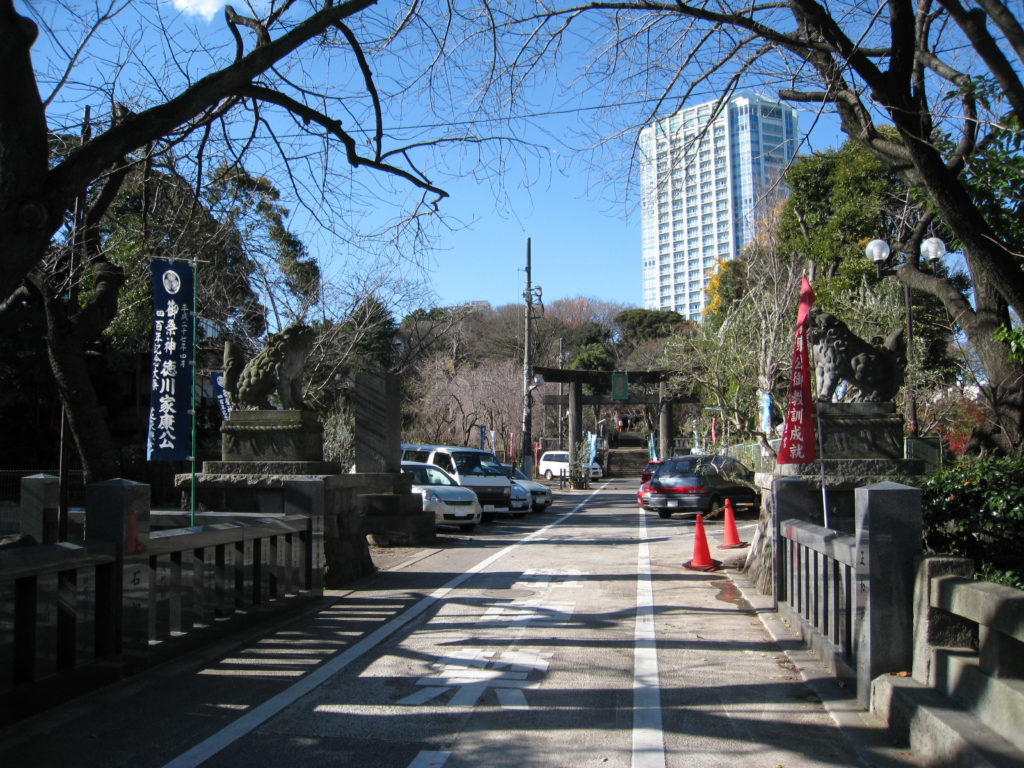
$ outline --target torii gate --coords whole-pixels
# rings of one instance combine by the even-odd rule
[[[671,455],[673,448],[670,444],[672,429],[672,402],[697,402],[689,398],[665,398],[662,387],[657,395],[631,396],[623,400],[615,399],[605,396],[582,396],[582,384],[601,387],[609,384],[613,373],[626,375],[629,384],[663,384],[674,373],[666,370],[642,371],[618,371],[574,370],[533,366],[533,375],[543,377],[545,383],[569,383],[569,397],[557,395],[547,395],[542,399],[545,405],[568,405],[569,422],[568,427],[570,457],[573,455],[582,435],[582,405],[654,404],[659,406],[659,453],[663,456]]]

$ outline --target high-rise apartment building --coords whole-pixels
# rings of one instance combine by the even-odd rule
[[[741,93],[720,106],[716,115],[716,101],[691,107],[651,124],[640,133],[641,178],[643,305],[646,309],[674,310],[689,318],[699,320],[705,304],[704,290],[717,259],[733,260],[752,237],[758,212],[764,203],[778,199],[778,181],[797,149],[797,114],[791,107],[759,96]]]

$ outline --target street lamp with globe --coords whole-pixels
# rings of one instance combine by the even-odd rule
[[[882,277],[884,264],[890,259],[891,249],[886,240],[876,239],[870,241],[865,248],[865,256],[875,264],[878,278]],[[920,256],[927,260],[933,272],[946,253],[945,243],[939,238],[931,237],[922,242],[919,249]],[[906,315],[906,333],[907,365],[909,369],[912,364],[913,344],[912,294],[909,284],[904,284]],[[907,383],[908,405],[908,423],[911,437],[918,437],[918,427],[916,405],[912,384],[908,379]]]

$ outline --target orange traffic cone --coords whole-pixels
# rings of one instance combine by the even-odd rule
[[[698,514],[696,520],[695,541],[693,558],[689,561],[683,564],[685,568],[692,570],[707,571],[715,571],[722,563],[711,558],[704,528],[702,515]]]
[[[724,532],[723,541],[719,548],[722,549],[741,548],[749,545],[747,543],[740,541],[730,498],[725,500],[724,525]]]

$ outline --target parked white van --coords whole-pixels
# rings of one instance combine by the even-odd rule
[[[555,477],[563,476],[568,477],[570,473],[568,451],[547,451],[541,455],[537,468],[537,473],[550,481]],[[590,478],[595,479],[603,478],[603,470],[597,462],[590,462]]]
[[[475,448],[455,446],[412,444],[402,444],[402,460],[428,463],[440,467],[453,477],[461,486],[472,489],[479,499],[485,517],[510,512],[511,482],[502,469],[499,461],[491,452]]]

